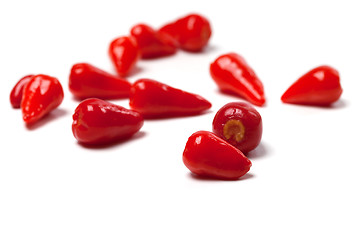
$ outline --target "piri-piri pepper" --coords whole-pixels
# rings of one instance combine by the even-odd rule
[[[108,52],[112,62],[118,74],[122,77],[129,75],[134,68],[137,62],[140,57],[140,51],[137,44],[136,40],[132,37],[128,36],[123,36],[115,39],[110,43]]]
[[[130,101],[129,102],[131,109],[138,111],[146,118],[160,118],[184,116],[200,114],[211,107],[211,103],[199,95],[181,90],[151,79],[139,79],[131,86]]]
[[[343,91],[340,83],[340,79],[339,74],[337,70],[329,66],[319,66],[306,73],[290,86],[281,97],[282,102],[286,103],[308,105],[327,106],[337,101],[340,97]]]
[[[21,104],[21,108],[24,122],[30,124],[35,122],[42,118],[50,112],[56,108],[62,103],[64,96],[63,88],[57,78],[46,75],[41,74],[33,76],[24,88],[23,93]]]
[[[246,154],[256,148],[259,144],[261,140],[262,136],[262,120],[260,115],[257,111],[251,104],[244,102],[232,102],[228,103],[218,110],[214,118],[213,123],[213,132],[218,136],[237,148],[245,154]]]
[[[77,98],[82,99],[94,97],[104,99],[112,99],[127,98],[129,95],[131,85],[132,84],[125,79],[108,73],[90,64],[86,63],[79,63],[74,65],[71,69],[69,77],[69,89],[73,95]]]
[[[183,161],[186,167],[194,174],[204,177],[231,180],[237,180],[247,173],[252,165],[251,161],[239,150],[222,139],[218,137],[213,133],[206,131],[198,131],[190,136],[186,144],[183,154]]]
[[[10,94],[10,102],[13,108],[20,108],[21,102],[23,96],[23,92],[24,88],[28,82],[35,76],[33,75],[27,75],[20,79],[13,88]]]
[[[109,102],[107,101],[95,98],[89,98],[82,101],[77,107],[73,115],[72,131],[75,138],[81,143],[87,145],[102,145],[115,143],[129,138],[139,131],[143,125],[144,121],[142,116],[137,112]]]
[[[253,104],[257,106],[263,106],[265,103],[264,87],[261,81],[251,67],[247,63],[244,58],[236,53],[230,53],[219,56],[210,66],[210,73],[213,79],[216,83],[222,92],[231,93],[236,94]]]
[[[133,36],[137,43],[139,49],[141,53],[141,57],[144,59],[148,59],[161,57],[171,55],[176,53],[177,49],[177,41],[168,34],[154,30],[153,28],[145,24],[138,24],[133,26],[129,33]]]
[[[203,49],[208,43],[211,36],[212,32],[211,26],[209,20],[203,16],[199,14],[190,14],[180,18],[173,22],[167,24],[160,28],[159,31],[160,32],[166,33],[173,37],[177,42],[179,47],[185,51],[196,52],[202,51]]]

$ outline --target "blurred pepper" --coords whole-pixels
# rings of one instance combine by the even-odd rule
[[[165,33],[156,31],[149,26],[144,24],[139,24],[132,27],[130,32],[131,36],[133,36],[136,40],[141,53],[142,58],[147,59],[161,57],[171,55],[177,52],[177,44],[176,40],[169,35]]]
[[[34,75],[27,75],[19,80],[16,84],[12,90],[10,94],[10,102],[13,108],[20,108],[22,98],[23,94],[23,90],[26,85],[32,79]]]
[[[163,32],[168,34],[174,38],[178,43],[180,48],[187,51],[196,52],[200,51],[207,45],[212,33],[211,27],[209,21],[204,17],[198,14],[191,14],[174,21],[176,22],[169,23],[164,26],[160,28],[159,32]]]

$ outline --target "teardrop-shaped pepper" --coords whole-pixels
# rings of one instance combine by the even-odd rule
[[[136,40],[132,37],[125,36],[114,39],[110,44],[109,49],[109,55],[114,66],[117,72],[121,77],[125,77],[129,74],[136,64],[140,56],[140,52]]]
[[[247,173],[252,165],[251,161],[240,151],[222,139],[210,132],[204,131],[198,131],[190,136],[186,144],[183,154],[183,161],[186,167],[193,173],[200,176],[222,179],[233,180],[238,179]]]
[[[223,92],[236,94],[255,105],[259,106],[263,106],[265,102],[264,88],[262,83],[256,74],[253,70],[247,63],[244,58],[236,53],[229,53],[221,56],[216,59],[210,66],[210,73],[212,77],[218,86]]]
[[[131,109],[138,111],[146,118],[160,118],[192,115],[199,114],[211,107],[211,103],[205,99],[198,95],[184,91],[150,79],[140,79],[133,84],[131,88],[130,101],[130,105]]]
[[[207,18],[204,17],[199,14],[190,14],[183,17],[173,22],[167,24],[161,28],[160,28],[159,32],[167,33],[175,39],[178,43],[180,48],[184,50],[192,52],[196,52],[200,51],[207,45],[212,33],[211,26]]]
[[[23,95],[21,103],[21,108],[23,116],[23,119],[27,124],[32,123],[37,121],[43,117],[51,111],[56,108],[62,103],[64,95],[62,87],[58,79],[47,75],[35,75],[28,83],[24,88]]]
[[[165,33],[156,31],[148,25],[144,24],[139,24],[132,27],[130,32],[131,36],[133,36],[136,40],[141,53],[141,57],[144,59],[156,58],[171,55],[177,52],[177,44],[176,40],[169,35]]]
[[[24,88],[33,77],[35,75],[27,75],[20,79],[13,88],[10,94],[10,102],[13,108],[20,108]]]
[[[327,66],[320,66],[313,69],[305,74],[301,77],[288,88],[281,98],[282,102],[287,103],[309,105],[318,105],[316,106],[325,105],[329,105],[337,101],[340,97],[343,91],[340,83],[340,79],[339,74],[337,70],[331,67]]]
[[[129,95],[131,83],[124,79],[110,74],[104,71],[89,64],[85,63],[78,63],[73,66],[70,73],[69,80],[69,88],[71,92],[76,98],[83,99],[93,97],[107,99],[127,98]]]
[[[130,110],[118,105],[113,104],[107,101],[95,98],[90,98],[81,102],[77,107],[73,116],[72,131],[75,137],[80,143],[87,144],[108,144],[129,138],[140,130],[143,125],[143,118],[138,112]]]

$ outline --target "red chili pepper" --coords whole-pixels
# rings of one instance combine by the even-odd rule
[[[201,51],[207,44],[211,36],[212,32],[210,24],[208,20],[204,17],[200,15],[196,14],[191,14],[186,16],[164,26],[158,31],[163,32],[168,34],[177,40],[181,49],[188,51],[195,52]]]
[[[35,75],[28,83],[25,87],[23,93],[23,97],[21,103],[21,107],[24,121],[29,124],[37,121],[43,117],[51,111],[56,108],[62,103],[64,95],[62,87],[58,79],[50,76],[44,75]]]
[[[177,44],[176,40],[169,35],[165,33],[156,31],[149,26],[144,24],[138,24],[133,27],[130,32],[132,36],[136,39],[139,49],[140,49],[142,58],[147,59],[160,57],[174,54],[177,50]]]
[[[20,108],[22,98],[23,94],[23,90],[26,85],[31,79],[34,75],[27,75],[19,80],[16,84],[12,90],[10,94],[10,102],[13,108]]]
[[[86,144],[107,144],[112,143],[129,138],[130,137],[140,130],[143,125],[143,118],[139,113],[111,103],[100,99],[90,98],[81,102],[75,110],[73,118],[72,130],[75,138],[80,142]]]
[[[208,177],[222,179],[234,180],[238,179],[247,173],[252,165],[251,161],[240,151],[222,139],[210,132],[204,131],[198,131],[190,136],[186,144],[183,154],[183,161],[186,167],[193,173],[204,177]]]
[[[150,79],[140,79],[133,84],[131,88],[130,101],[130,107],[139,112],[146,118],[158,118],[180,116],[193,115],[198,114],[212,107],[210,102],[198,95],[184,91]]]
[[[340,79],[338,71],[331,67],[327,66],[321,66],[313,69],[301,77],[287,89],[285,93],[282,95],[281,100],[285,103],[299,104],[308,105],[329,105],[338,100],[343,92],[342,88],[340,84]]]
[[[216,114],[213,121],[213,132],[218,136],[237,148],[245,154],[256,148],[259,144],[261,140],[262,134],[262,120],[260,114],[250,104],[242,102],[232,102],[223,106]]]
[[[117,71],[120,76],[124,76],[128,75],[135,65],[140,56],[139,47],[138,49],[137,43],[135,39],[131,37],[123,36],[125,37],[119,37],[112,41],[109,47],[109,55]]]
[[[235,53],[228,53],[217,58],[210,66],[210,73],[212,77],[218,86],[223,92],[236,94],[240,96],[255,105],[260,106],[264,105],[265,101],[264,90],[263,84],[252,69],[247,63],[244,58],[239,55]]]
[[[93,97],[105,99],[127,98],[129,95],[131,83],[124,79],[110,74],[104,71],[89,64],[85,63],[78,63],[73,66],[70,73],[69,80],[69,88],[72,94],[79,99],[83,99]]]

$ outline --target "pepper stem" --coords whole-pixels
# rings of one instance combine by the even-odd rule
[[[239,142],[242,141],[243,138],[245,133],[245,128],[241,121],[233,119],[228,121],[227,121],[223,128],[223,133],[225,138],[228,140],[233,137],[235,140],[235,141]]]

